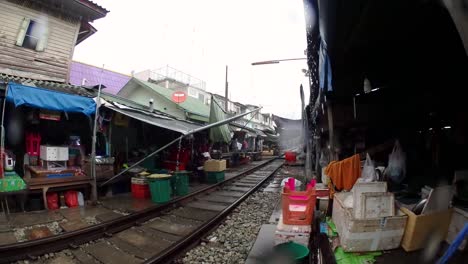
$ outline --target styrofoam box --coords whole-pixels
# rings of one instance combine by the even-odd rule
[[[276,245],[288,242],[290,241],[298,243],[303,245],[308,246],[310,238],[310,234],[312,230],[310,225],[288,225],[283,223],[282,215],[280,215],[278,223],[275,232],[275,237],[274,241]]]
[[[334,196],[332,218],[336,226],[337,231],[340,237],[340,242],[345,252],[359,252],[394,249],[399,247],[405,230],[406,222],[408,217],[399,210],[395,216],[370,219],[357,219],[354,217],[353,208],[346,208],[344,205],[344,199],[353,194],[349,193],[336,193]]]
[[[361,199],[362,193],[381,192],[386,192],[387,190],[387,186],[386,182],[357,182],[353,187],[352,191],[353,195],[353,206],[354,218],[361,219],[363,218],[362,210],[361,205]]]
[[[360,201],[361,209],[361,214],[359,219],[363,219],[378,218],[385,217],[394,216],[395,212],[394,194],[389,192],[372,192],[370,193],[362,193]]]
[[[42,160],[49,161],[68,161],[69,159],[69,152],[68,147],[54,146],[41,145],[40,148],[40,157]]]
[[[289,233],[296,233],[307,234],[311,233],[312,230],[311,225],[292,225],[284,224],[282,215],[280,215],[276,230],[280,232]]]

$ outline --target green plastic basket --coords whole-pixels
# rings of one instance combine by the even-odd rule
[[[223,171],[221,172],[205,172],[206,174],[206,182],[209,183],[218,183],[224,180],[225,178],[225,172]]]

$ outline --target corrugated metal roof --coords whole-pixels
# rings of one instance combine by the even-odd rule
[[[5,83],[12,82],[25,85],[39,87],[47,89],[52,90],[88,97],[95,97],[95,91],[80,86],[72,85],[64,83],[50,81],[30,79],[30,78],[21,77],[0,73],[0,82],[2,81]]]
[[[108,13],[110,11],[105,8],[101,6],[93,1],[87,0],[76,0],[82,3],[87,4],[87,6],[94,7],[95,9],[99,9],[102,12]]]
[[[86,85],[92,85],[90,86],[99,85],[102,79],[102,84],[107,87],[103,90],[107,93],[113,94],[117,94],[125,85],[131,78],[130,76],[105,69],[101,72],[102,69],[98,67],[79,62],[73,61],[70,68],[70,83],[76,85],[81,85],[83,79],[86,79]]]
[[[184,134],[192,130],[196,129],[200,127],[200,125],[190,122],[179,120],[163,115],[157,114],[153,112],[143,110],[129,107],[118,103],[109,101],[104,104],[104,106],[110,109],[137,120],[153,125],[163,128],[167,129]]]

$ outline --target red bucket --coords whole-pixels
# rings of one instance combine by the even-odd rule
[[[137,199],[149,199],[150,197],[150,192],[149,185],[147,184],[138,184],[132,183],[131,186],[132,196]]]

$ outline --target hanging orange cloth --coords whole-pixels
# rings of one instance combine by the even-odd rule
[[[330,191],[334,190],[333,186],[340,190],[351,190],[356,181],[361,175],[361,169],[360,156],[361,155],[357,154],[349,158],[339,161],[332,161],[325,169],[324,173],[330,177],[330,184],[329,182]]]

